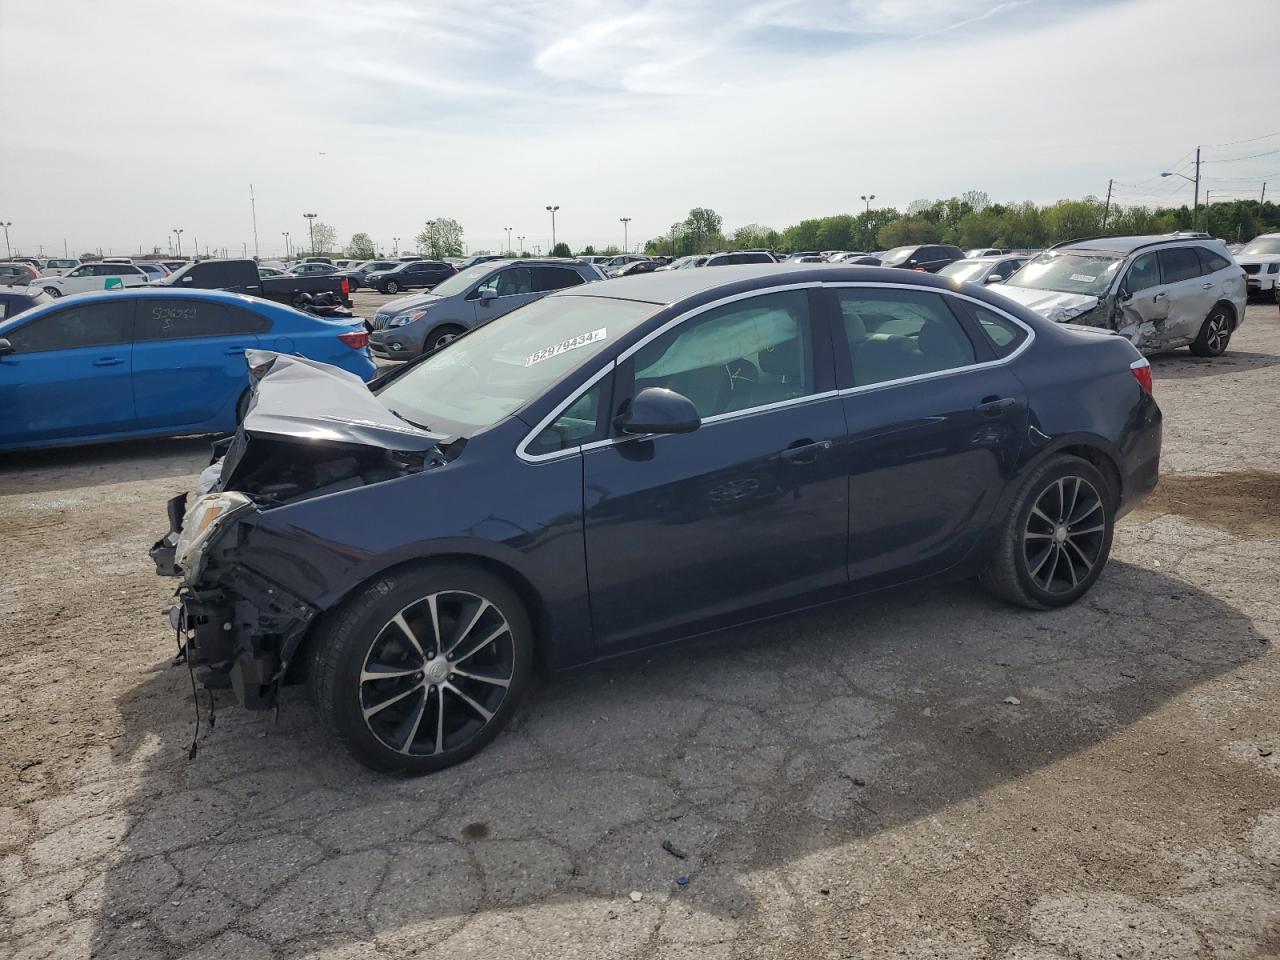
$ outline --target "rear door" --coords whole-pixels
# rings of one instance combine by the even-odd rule
[[[1014,469],[1027,424],[1026,391],[970,314],[963,298],[904,287],[835,287],[831,288],[837,319],[837,366],[849,436],[842,463],[849,481],[849,577],[856,588],[871,589],[939,573],[962,561],[981,540],[998,498]],[[1027,330],[1003,315],[983,308],[1026,340]]]
[[[128,431],[136,427],[131,384],[131,300],[110,298],[89,304],[66,304],[6,334],[15,352],[0,359],[0,443],[11,444],[94,436]]]
[[[258,335],[269,333],[270,322],[260,314],[204,299],[148,297],[138,298],[134,339],[134,403],[140,427],[175,427],[204,424],[216,429],[230,429],[234,424],[235,405],[248,384],[244,352],[259,346]]]
[[[535,268],[534,274],[535,292],[543,294],[573,286],[580,285],[585,282],[581,275],[575,270],[567,267],[546,266]]]
[[[1176,346],[1194,339],[1216,299],[1211,279],[1203,276],[1200,259],[1192,246],[1163,248],[1158,253],[1163,280],[1169,297],[1169,311],[1160,345]]]

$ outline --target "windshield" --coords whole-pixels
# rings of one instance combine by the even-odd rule
[[[176,285],[184,275],[190,273],[195,264],[189,263],[166,276],[152,282],[155,284],[172,285]]]
[[[466,435],[499,422],[607,346],[629,332],[659,308],[655,304],[605,298],[567,295],[544,298],[491,321],[426,359],[378,392],[379,401],[409,422],[434,430]]]
[[[988,264],[972,260],[961,260],[949,264],[938,271],[938,276],[944,276],[963,281],[968,281],[982,275]]]
[[[430,291],[433,295],[441,297],[449,297],[463,292],[473,283],[478,282],[491,274],[496,269],[491,261],[461,271],[438,284]]]
[[[64,269],[71,268],[77,265],[77,261],[73,260],[66,259],[62,260],[52,260],[48,261],[47,268],[54,269]]]
[[[1271,238],[1259,238],[1252,241],[1243,248],[1237,255],[1280,255],[1280,236]]]
[[[892,265],[904,262],[919,248],[916,246],[904,246],[894,248],[888,251],[881,257],[882,263]]]
[[[1046,252],[1035,257],[1004,282],[1006,286],[1020,287],[1094,296],[1100,296],[1106,291],[1125,258],[1106,254],[1086,254]]]

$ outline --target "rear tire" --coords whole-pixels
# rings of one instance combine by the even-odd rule
[[[1083,459],[1068,455],[1056,455],[1034,469],[1021,486],[1000,529],[998,544],[989,565],[980,578],[987,590],[1012,603],[1033,609],[1047,609],[1072,604],[1090,590],[1107,562],[1114,531],[1116,493],[1098,469]]]
[[[311,694],[324,721],[360,762],[378,771],[418,774],[432,772],[460,763],[487,745],[510,719],[528,687],[533,657],[533,633],[524,605],[504,580],[484,570],[462,563],[424,563],[389,572],[356,591],[343,605],[322,620],[311,639]]]
[[[1217,305],[1210,311],[1190,349],[1193,354],[1203,357],[1219,357],[1227,349],[1233,330],[1231,314],[1224,306]]]

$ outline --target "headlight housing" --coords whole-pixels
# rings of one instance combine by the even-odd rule
[[[399,314],[392,317],[388,323],[388,327],[398,327],[406,325],[420,319],[426,312],[422,310]]]
[[[189,578],[198,572],[200,556],[222,526],[234,517],[252,508],[252,502],[241,493],[223,491],[202,496],[187,511],[183,521],[183,526],[175,545],[174,562]]]

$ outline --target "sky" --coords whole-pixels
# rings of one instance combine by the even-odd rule
[[[1280,196],[1280,135],[1280,117],[1272,102],[1280,84],[1280,0],[680,0],[182,0],[0,0],[0,222],[7,222],[15,252],[166,250],[180,227],[185,245],[255,252],[249,184],[256,195],[257,251],[270,258],[307,233],[303,212],[316,212],[345,241],[361,230],[387,251],[407,245],[429,217],[458,219],[470,250],[499,249],[510,226],[515,247],[550,249],[549,204],[559,205],[555,233],[573,246],[622,244],[624,216],[631,245],[662,233],[695,206],[712,206],[731,228],[753,222],[779,228],[807,217],[860,211],[866,193],[881,207],[984,189],[995,201],[1047,201],[1105,194],[1110,178],[1121,203],[1191,201],[1192,185],[1164,170],[1191,174],[1196,144],[1204,145],[1203,187],[1215,196],[1256,196],[1265,177]]]

